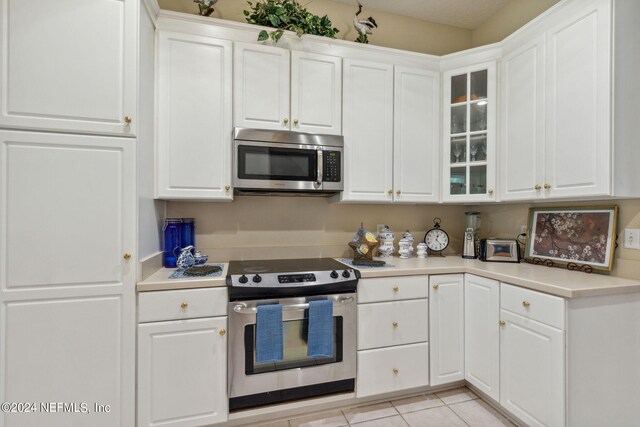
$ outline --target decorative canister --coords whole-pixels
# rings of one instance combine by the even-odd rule
[[[391,258],[395,250],[394,243],[394,239],[380,239],[380,245],[378,248],[379,254],[380,252],[380,257],[385,258]]]
[[[163,230],[164,237],[163,246],[163,256],[164,266],[168,268],[175,268],[181,245],[181,226],[182,220],[178,218],[166,218]]]
[[[183,248],[180,255],[177,260],[177,268],[184,269],[192,267],[195,263],[195,259],[193,254],[191,252],[194,247],[192,246],[188,246]]]
[[[395,234],[390,228],[388,225],[384,225],[384,227],[380,230],[378,234],[378,238],[381,240],[392,240],[392,242],[395,238]]]
[[[384,225],[384,226],[378,233],[378,238],[380,242],[378,249],[380,257],[384,258],[388,258],[392,257],[395,251],[394,242],[395,238],[395,234],[388,225]]]
[[[415,240],[413,236],[409,231],[410,230],[406,230],[402,237],[403,239],[407,239],[410,245],[410,251],[409,256],[413,255],[414,249],[413,245]]]
[[[420,258],[427,258],[427,247],[426,243],[422,242],[417,245],[417,257]]]
[[[408,239],[404,237],[399,241],[399,251],[400,257],[401,259],[405,259],[410,258],[412,250],[412,242]]]

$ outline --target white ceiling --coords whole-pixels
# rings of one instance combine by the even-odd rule
[[[367,16],[374,15],[373,11],[377,10],[439,23],[470,29],[476,28],[506,4],[510,0],[360,0],[364,7],[363,14]],[[357,10],[356,0],[334,0],[342,3],[354,5],[354,11]]]

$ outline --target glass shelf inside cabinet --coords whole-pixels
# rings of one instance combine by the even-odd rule
[[[451,79],[451,104],[461,103],[467,101],[467,74],[463,74],[461,75],[453,76]]]
[[[471,166],[470,169],[469,185],[470,189],[470,194],[482,194],[486,193],[487,189],[486,183],[487,173],[486,174],[487,166],[485,165],[480,165],[476,166]]]
[[[487,136],[485,132],[483,134],[470,135],[470,147],[469,151],[470,157],[470,162],[485,162],[487,159]]]
[[[462,163],[466,162],[466,158],[467,136],[455,136],[451,138],[451,157],[450,161],[452,164],[457,163]]]
[[[454,135],[455,134],[466,133],[467,129],[467,105],[463,103],[463,105],[451,107],[451,134]]]
[[[481,70],[474,72],[470,73],[470,86],[471,100],[479,100],[488,98],[487,96],[488,70]]]
[[[466,188],[466,167],[451,167],[450,182],[450,194],[455,195],[462,195],[467,193]]]

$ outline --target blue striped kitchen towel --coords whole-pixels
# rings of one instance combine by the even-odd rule
[[[308,313],[309,317],[308,338],[308,344],[307,355],[310,357],[333,357],[333,302],[330,300],[318,300],[316,301],[310,301]]]
[[[282,304],[271,304],[269,305],[261,305],[257,307],[256,332],[256,362],[270,362],[283,360],[283,336],[282,313]]]

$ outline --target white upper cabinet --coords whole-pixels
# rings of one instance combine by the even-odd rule
[[[298,51],[291,51],[291,130],[310,133],[342,135],[342,58]]]
[[[344,177],[344,190],[341,194],[341,200],[348,201],[387,202],[393,200],[392,170],[393,166],[393,94],[394,74],[392,65],[359,60],[345,59],[343,75],[344,82],[343,95],[344,101],[343,105],[344,159],[345,170]]]
[[[137,11],[140,6],[136,0],[32,0],[1,0],[2,11],[0,55],[0,100],[0,127],[108,134],[135,135],[137,123],[136,113],[137,79]]]
[[[495,186],[496,128],[497,99],[496,92],[496,62],[487,62],[444,72],[443,127],[443,191],[442,200],[446,202],[486,202],[496,200]]]
[[[281,130],[289,130],[290,74],[290,52],[285,49],[254,44],[239,43],[235,44],[234,59],[234,123],[236,127]]]
[[[341,92],[341,58],[331,56],[293,51],[275,47],[243,43],[236,43],[234,63],[234,122],[236,127],[281,130],[290,130],[310,133],[341,134],[341,109],[342,105]]]
[[[611,193],[611,103],[611,7],[608,1],[597,0],[581,3],[579,10],[572,10],[564,16],[560,15],[557,23],[545,32],[547,53],[546,72],[547,95],[546,114],[546,173],[545,188],[547,197],[559,197],[607,195]]]
[[[636,18],[640,13],[640,3],[631,1],[586,0],[563,2],[543,16],[504,41],[500,82],[501,86],[500,139],[500,200],[526,200],[584,198],[599,196],[638,197],[640,189],[636,184],[640,178],[640,170],[632,161],[640,155],[636,135],[637,114],[632,94],[640,90],[639,80],[635,77],[640,71],[640,56],[635,41],[639,32]]]
[[[158,31],[158,97],[157,101],[158,129],[156,152],[157,163],[156,178],[156,197],[164,199],[188,199],[231,200],[233,196],[231,188],[232,145],[232,42],[208,37],[165,31]]]
[[[394,201],[411,203],[428,202],[437,202],[439,198],[440,148],[440,73],[407,67],[395,66],[394,130],[394,171],[393,175]]]
[[[499,119],[500,139],[500,200],[533,200],[543,197],[544,193],[545,160],[544,155],[545,142],[544,127],[544,54],[545,48],[543,35],[532,40],[519,38],[505,42],[501,70],[501,111]]]

